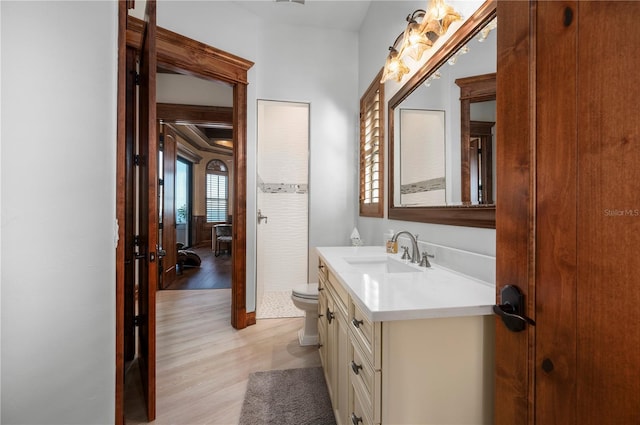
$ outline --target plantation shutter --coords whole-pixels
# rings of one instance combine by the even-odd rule
[[[207,165],[206,184],[206,216],[207,222],[226,222],[228,209],[228,176],[227,169],[223,162],[218,160],[213,160]]]
[[[360,202],[360,216],[377,217],[383,217],[383,209],[384,193],[383,189],[384,179],[384,115],[383,111],[384,105],[384,85],[380,84],[382,70],[374,79],[360,101]]]

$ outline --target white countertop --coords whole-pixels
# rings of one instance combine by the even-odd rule
[[[400,254],[387,254],[383,246],[364,246],[358,247],[347,246],[343,247],[317,247],[317,251],[329,268],[345,287],[351,296],[371,321],[411,320],[415,319],[486,315],[493,314],[492,307],[495,303],[495,286],[493,285],[433,264],[431,268],[422,268],[412,263],[417,272],[403,273],[375,273],[369,274],[361,271],[345,260],[360,257],[369,259],[391,257],[402,262]]]

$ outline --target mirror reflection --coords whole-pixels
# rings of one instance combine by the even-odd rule
[[[466,38],[466,43],[449,55],[441,66],[436,70],[427,71],[424,76],[404,99],[396,105],[391,105],[394,125],[390,128],[394,162],[392,178],[393,186],[393,207],[421,207],[486,205],[495,203],[495,125],[496,119],[495,96],[496,46],[497,22],[495,18],[471,37]]]

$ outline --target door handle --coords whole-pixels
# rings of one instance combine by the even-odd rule
[[[264,220],[266,225],[268,222],[268,217],[263,215],[262,214],[260,208],[257,213],[257,220],[258,224],[261,224],[261,221]]]
[[[500,317],[507,328],[513,332],[519,332],[524,330],[527,324],[535,326],[535,321],[524,314],[524,296],[518,287],[511,285],[505,285],[500,292],[501,304],[495,305],[493,307],[493,312]]]

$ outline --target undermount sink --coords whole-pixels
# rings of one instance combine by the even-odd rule
[[[419,272],[419,270],[409,265],[393,259],[385,257],[375,257],[373,258],[345,258],[345,261],[350,265],[363,272],[371,274],[390,273],[414,273]]]

